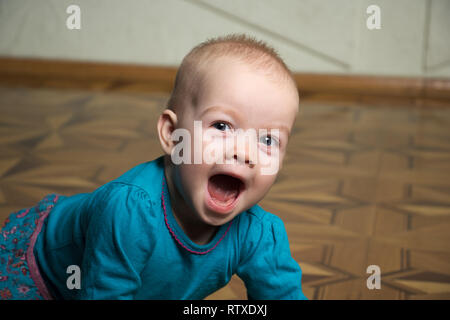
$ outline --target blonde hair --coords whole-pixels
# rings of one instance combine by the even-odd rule
[[[202,80],[204,74],[208,69],[209,64],[219,58],[224,57],[231,57],[250,66],[259,70],[265,71],[268,75],[277,79],[286,79],[295,83],[291,72],[284,62],[275,50],[264,42],[243,34],[231,34],[225,36],[213,38],[201,43],[193,48],[184,58],[177,72],[174,87],[167,103],[167,108],[175,110],[177,106],[182,105],[187,97],[191,99],[190,103],[195,104],[196,100],[195,88]]]

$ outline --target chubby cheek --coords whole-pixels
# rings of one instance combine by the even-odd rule
[[[266,194],[270,189],[274,183],[277,175],[258,175],[258,176],[254,181],[254,183],[250,192],[251,197],[254,202],[256,203],[263,199]]]
[[[192,199],[194,199],[202,194],[202,190],[206,187],[209,166],[202,164],[182,164],[178,166],[179,180],[180,184],[183,188],[183,192],[187,195]]]
[[[202,159],[204,163],[209,164],[222,163],[226,157],[226,148],[232,141],[231,137],[226,138],[223,133],[222,133],[216,129],[206,129],[203,134],[202,140],[196,142],[202,144]]]
[[[285,154],[285,150],[281,149],[277,149],[271,152],[266,150],[258,152],[258,174],[260,175],[265,179],[274,181],[280,170],[281,170]]]

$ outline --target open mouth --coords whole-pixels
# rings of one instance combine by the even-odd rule
[[[240,179],[224,174],[218,174],[210,177],[208,181],[209,204],[212,209],[219,212],[225,213],[231,211],[236,203],[236,201],[244,187],[244,183]]]

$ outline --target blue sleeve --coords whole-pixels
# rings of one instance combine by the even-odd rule
[[[245,283],[247,290],[248,299],[263,300],[307,300],[307,297],[303,294],[301,283],[302,272],[300,267],[291,255],[287,234],[282,220],[275,215],[269,214],[269,217],[265,221],[254,218],[249,224],[247,237],[243,240],[243,249],[241,252],[240,262],[237,268],[237,274]]]
[[[99,200],[93,201],[90,210],[92,211],[86,232],[85,248],[81,270],[81,288],[78,292],[77,299],[132,299],[141,285],[141,279],[140,274],[148,260],[153,242],[152,237],[152,227],[149,222],[149,216],[151,212],[151,203],[147,193],[138,187],[119,183],[108,185],[98,196]]]

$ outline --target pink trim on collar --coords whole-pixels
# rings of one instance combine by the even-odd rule
[[[191,253],[201,255],[206,254],[214,249],[222,240],[228,232],[232,223],[232,221],[231,220],[228,226],[227,229],[223,235],[217,242],[213,247],[203,252],[199,251],[195,251],[188,248],[181,242],[175,234],[175,233],[170,226],[168,222],[164,198],[164,179],[163,177],[162,184],[162,189],[161,196],[163,209],[164,213],[165,223],[171,234],[179,245]]]

